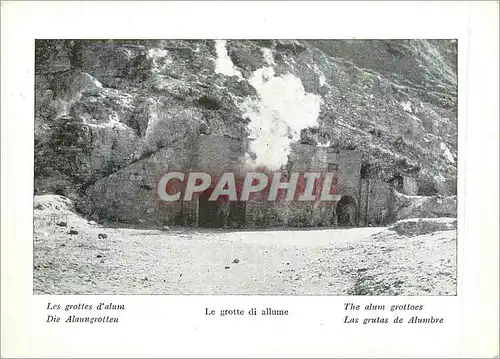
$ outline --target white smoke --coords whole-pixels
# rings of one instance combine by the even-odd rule
[[[250,150],[256,155],[255,160],[248,158],[249,164],[256,166],[266,166],[270,169],[276,170],[287,163],[290,150],[290,144],[299,140],[301,130],[307,127],[318,126],[317,120],[320,112],[321,98],[315,94],[306,93],[300,79],[292,74],[288,74],[276,77],[273,66],[275,65],[272,50],[264,47],[262,53],[264,60],[268,66],[255,71],[249,80],[250,85],[254,86],[259,98],[246,98],[242,105],[243,115],[251,120],[249,127],[250,135],[253,139]],[[215,45],[217,56],[215,63],[215,72],[230,76],[236,76],[240,79],[244,79],[241,72],[236,68],[228,54],[225,40],[215,40]]]
[[[261,50],[263,55],[264,61],[269,65],[275,65],[273,54],[271,49],[267,48],[262,48]]]
[[[240,71],[237,70],[228,54],[226,46],[226,40],[215,40],[215,45],[217,56],[215,64],[215,72],[218,73],[229,76],[236,76],[241,79],[243,78]]]
[[[299,140],[301,130],[305,128],[318,125],[317,120],[320,112],[321,100],[319,96],[305,92],[301,80],[292,74],[288,74],[276,77],[273,67],[265,67],[255,71],[249,81],[258,93],[258,100],[248,98],[244,104],[245,111],[244,115],[250,119],[249,130],[251,135],[254,139],[251,144],[251,150],[257,155],[252,165],[264,165],[271,169],[276,170],[287,163],[291,143]]]

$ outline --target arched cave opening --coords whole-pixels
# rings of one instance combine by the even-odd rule
[[[337,224],[340,226],[356,226],[357,205],[355,199],[351,196],[342,196],[340,200],[336,206]]]
[[[223,220],[220,208],[221,204],[217,201],[208,201],[212,191],[207,190],[200,194],[199,198],[198,217],[198,223],[199,227],[212,228],[223,228]]]

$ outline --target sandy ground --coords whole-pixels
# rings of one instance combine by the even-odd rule
[[[43,196],[35,199],[34,222],[35,226],[34,245],[34,293],[39,294],[203,294],[306,295],[454,295],[456,291],[456,231],[450,230],[406,237],[385,228],[366,228],[302,230],[231,231],[172,228],[165,230],[147,230],[124,228],[106,228],[75,215],[71,210],[70,202],[59,196]],[[108,238],[98,238],[100,232],[106,234]],[[68,234],[72,228],[79,233]]]

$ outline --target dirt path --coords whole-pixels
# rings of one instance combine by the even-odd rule
[[[81,218],[68,209],[70,204],[50,199],[35,206],[34,265],[34,292],[50,294],[180,294],[329,295],[371,294],[378,295],[453,295],[456,290],[456,231],[448,230],[418,235],[402,235],[384,228],[366,228],[303,230],[227,231],[192,229],[147,230],[120,228],[105,228]],[[98,238],[100,232],[106,234],[107,238]],[[68,234],[73,227],[77,234]]]
[[[319,294],[332,286],[325,273],[308,273],[308,267],[314,262],[320,263],[325,248],[331,247],[333,243],[339,244],[361,240],[384,229],[380,228],[335,229],[311,231],[275,231],[227,232],[183,230],[166,232],[152,230],[148,231],[129,229],[79,228],[76,235],[67,234],[67,228],[55,226],[45,228],[45,234],[37,233],[35,243],[35,291],[52,293],[139,294]],[[330,294],[335,294],[344,289],[337,287],[326,290]],[[100,232],[108,234],[106,239],[97,239]]]

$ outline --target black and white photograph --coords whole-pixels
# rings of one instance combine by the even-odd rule
[[[142,358],[498,358],[499,210],[499,40],[499,1],[0,1],[1,30],[1,282],[1,357]]]
[[[166,295],[402,296],[453,296],[457,295],[458,49],[458,39],[71,39],[36,39],[34,49],[35,64],[33,256],[33,294]]]

